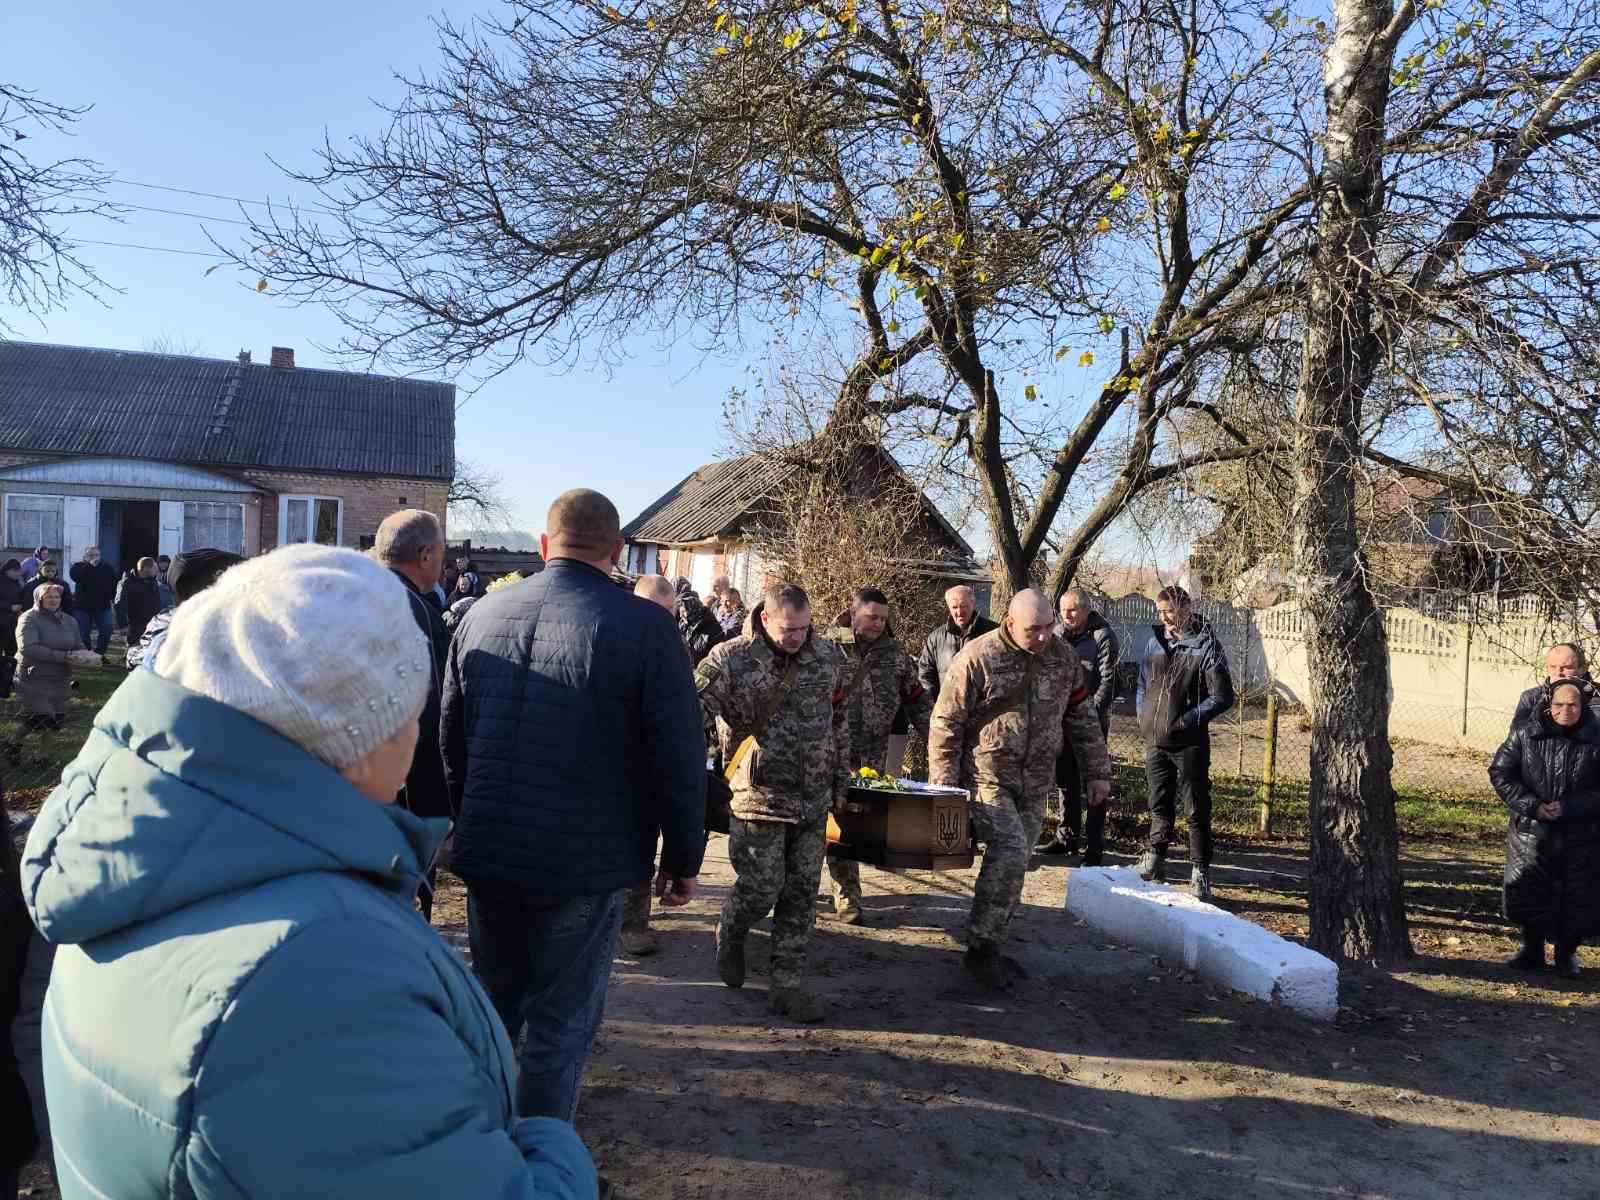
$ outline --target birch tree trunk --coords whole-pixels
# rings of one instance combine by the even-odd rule
[[[1323,65],[1327,114],[1324,173],[1317,206],[1316,254],[1311,263],[1294,448],[1297,483],[1293,530],[1296,570],[1304,611],[1313,722],[1310,768],[1310,945],[1337,959],[1385,965],[1409,959],[1411,948],[1403,902],[1389,741],[1390,681],[1386,636],[1357,539],[1356,487],[1363,401],[1381,354],[1371,291],[1382,210],[1382,150],[1395,42],[1410,18],[1408,1],[1397,15],[1390,0],[1334,0],[1335,35]]]

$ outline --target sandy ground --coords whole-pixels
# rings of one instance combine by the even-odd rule
[[[1235,1199],[1260,1196],[1442,1197],[1600,1195],[1600,1092],[1592,1067],[1600,1053],[1593,982],[1528,981],[1492,963],[1512,950],[1495,915],[1497,864],[1448,847],[1409,850],[1420,957],[1415,970],[1391,976],[1346,973],[1339,1020],[1323,1025],[1215,989],[1132,948],[1110,944],[1063,914],[1068,870],[1054,859],[1030,874],[1011,949],[1030,976],[1007,996],[980,994],[964,981],[958,939],[970,901],[971,874],[898,876],[864,871],[870,928],[846,928],[821,918],[812,944],[811,981],[832,1007],[826,1024],[807,1028],[770,1017],[765,1006],[766,937],[759,927],[751,941],[751,980],[734,992],[715,977],[712,942],[713,915],[732,877],[723,838],[712,838],[700,901],[657,918],[662,952],[645,960],[617,959],[603,1032],[589,1066],[578,1125],[604,1171],[627,1197],[692,1198],[822,1195],[845,1198],[1119,1196]],[[1291,852],[1243,846],[1217,871],[1223,903],[1291,935],[1303,926],[1303,868]],[[462,942],[459,895],[451,896],[452,940]]]
[[[1407,844],[1408,899],[1419,957],[1413,969],[1393,975],[1346,971],[1338,1021],[1324,1025],[1215,989],[1135,949],[1110,943],[1065,917],[1061,902],[1071,871],[1053,858],[1030,873],[1010,949],[1029,976],[1006,996],[975,992],[961,973],[959,936],[969,905],[972,874],[896,876],[864,870],[870,928],[846,928],[820,918],[812,945],[811,982],[832,1007],[826,1024],[808,1028],[772,1018],[765,1009],[765,927],[751,937],[751,980],[734,992],[715,977],[712,944],[713,917],[731,879],[724,838],[712,838],[700,900],[656,918],[662,952],[645,960],[617,959],[603,1029],[589,1064],[578,1126],[605,1174],[632,1200],[823,1196],[859,1200],[1089,1196],[1237,1200],[1259,1197],[1594,1197],[1600,1194],[1599,951],[1583,951],[1592,977],[1576,983],[1515,975],[1496,963],[1513,951],[1498,915],[1499,860],[1492,845]],[[1218,898],[1223,905],[1292,937],[1304,935],[1304,859],[1291,844],[1236,843],[1219,847]],[[465,954],[464,892],[446,876],[434,919]],[[40,1167],[25,1177],[31,1200],[55,1198]]]

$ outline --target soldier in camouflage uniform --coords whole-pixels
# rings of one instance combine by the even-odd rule
[[[845,703],[849,724],[851,753],[848,766],[853,770],[866,765],[883,772],[895,716],[903,704],[925,745],[934,701],[919,681],[916,663],[888,631],[889,614],[888,598],[877,588],[862,588],[856,592],[851,608],[849,628],[834,627],[826,634],[844,653],[848,662]],[[860,865],[854,861],[829,857],[826,862],[832,882],[835,912],[838,920],[851,925],[862,923]]]
[[[929,782],[967,788],[971,793],[974,830],[986,847],[969,920],[965,967],[980,981],[999,988],[1009,984],[998,953],[1014,909],[1020,899],[1029,855],[1041,828],[1047,798],[1054,789],[1055,762],[1065,735],[1087,780],[1091,803],[1103,803],[1110,786],[1110,758],[1076,652],[1054,636],[1055,609],[1041,592],[1029,588],[1014,598],[1002,627],[971,642],[952,663],[932,717],[929,742]]]
[[[730,764],[732,790],[729,853],[738,878],[724,905],[717,933],[717,963],[722,978],[729,987],[741,987],[745,974],[745,941],[750,928],[772,911],[770,1009],[802,1022],[822,1019],[821,1002],[800,987],[825,848],[827,813],[844,802],[849,788],[849,732],[842,700],[847,670],[843,654],[832,641],[812,635],[810,603],[802,588],[785,584],[768,589],[756,627],[749,633],[716,646],[696,670],[696,683],[706,715],[716,719],[725,762]]]

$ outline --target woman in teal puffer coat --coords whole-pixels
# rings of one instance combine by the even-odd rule
[[[594,1197],[597,1185],[591,1158],[567,1122],[513,1116],[514,1058],[503,1027],[476,979],[413,910],[412,897],[449,824],[415,817],[391,803],[409,769],[429,668],[402,586],[378,564],[352,551],[298,545],[243,564],[177,611],[155,670],[132,673],[104,708],[31,832],[22,869],[25,897],[38,928],[59,947],[44,1017],[46,1087],[63,1198],[248,1197]]]

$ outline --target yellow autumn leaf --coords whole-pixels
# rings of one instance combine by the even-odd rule
[[[1025,398],[1031,402],[1037,400],[1037,391],[1034,385],[1030,384],[1025,387],[1024,392]]]
[[[1059,361],[1069,353],[1072,349],[1070,345],[1064,345],[1056,350],[1054,357],[1055,361]]]
[[[606,15],[614,21],[622,21],[622,15],[619,10],[612,6],[607,5],[605,9]]]
[[[714,52],[714,56],[722,56],[729,53],[729,47],[725,45],[717,47]]]
[[[1113,201],[1120,200],[1126,193],[1127,189],[1122,183],[1117,183],[1108,191],[1109,198]]]
[[[714,23],[714,29],[720,30],[728,20],[728,14],[725,12],[718,15]]]
[[[750,47],[753,43],[753,34],[747,31],[744,35],[742,40],[745,47]]]
[[[1079,356],[1078,363],[1079,367],[1086,367],[1092,365],[1095,357],[1093,351],[1086,350]]]
[[[964,240],[964,234],[957,232],[951,235],[952,244],[955,249],[959,250]]]
[[[892,333],[898,333],[900,329],[899,321],[892,319],[887,323],[886,328],[887,332]]]
[[[255,290],[259,293],[266,290],[268,286],[268,281],[264,278],[259,280]]]
[[[1103,234],[1110,231],[1111,225],[1108,217],[1102,216],[1097,222],[1096,226],[1097,232]]]
[[[782,43],[785,49],[792,50],[803,38],[805,32],[801,29],[795,29],[785,36]]]
[[[1099,319],[1099,328],[1102,333],[1110,334],[1114,327],[1114,319],[1108,314],[1103,314]]]
[[[656,23],[654,17],[648,17],[646,21],[646,28],[650,31],[654,31],[656,27]]]

